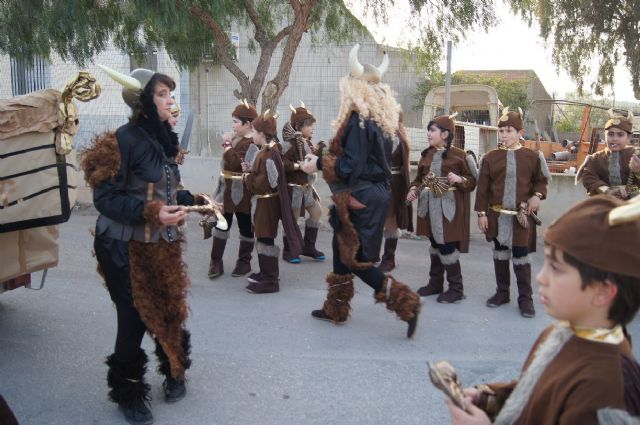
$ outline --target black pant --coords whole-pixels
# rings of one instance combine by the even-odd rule
[[[252,230],[251,215],[240,212],[234,212],[237,219],[239,231],[242,236],[249,238],[253,238],[254,234]],[[224,216],[228,224],[230,229],[233,222],[234,213],[225,213]]]
[[[332,243],[333,255],[333,273],[343,275],[350,273],[353,273],[368,285],[373,288],[375,292],[380,292],[385,276],[377,267],[371,267],[364,270],[351,270],[341,261],[338,243],[334,232]],[[361,246],[356,256],[357,260],[362,262],[362,248]]]
[[[513,258],[520,258],[524,257],[529,254],[528,253],[528,247],[524,246],[512,246],[511,251],[512,249],[512,254]],[[494,247],[496,251],[502,251],[507,250],[510,248],[508,247],[500,244],[496,239],[493,240],[494,244]]]
[[[459,249],[459,242],[450,242],[442,244],[438,244],[433,237],[429,237],[432,247],[433,247],[438,250],[438,252],[442,255],[449,255],[453,253],[456,249]]]
[[[98,262],[104,275],[109,294],[116,308],[118,325],[114,352],[117,359],[123,362],[132,362],[138,358],[141,344],[146,328],[133,304],[131,285],[128,246],[128,242],[97,235],[94,240],[94,248]]]

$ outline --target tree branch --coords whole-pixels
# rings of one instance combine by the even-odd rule
[[[244,0],[244,5],[248,15],[250,19],[254,25],[255,29],[255,38],[258,43],[262,46],[267,40],[267,33],[265,28],[260,17],[257,12],[252,1],[250,0]]]

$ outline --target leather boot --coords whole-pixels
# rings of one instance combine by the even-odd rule
[[[453,254],[445,255],[440,257],[445,269],[449,286],[448,290],[437,297],[437,302],[445,304],[458,303],[465,298],[463,291],[463,280],[459,258],[459,252],[456,250]]]
[[[252,252],[254,248],[254,242],[253,238],[247,238],[241,235],[240,237],[240,241],[238,257],[235,268],[232,272],[231,276],[236,277],[243,276],[251,272],[251,266]]]
[[[287,238],[286,236],[283,236],[283,244],[282,257],[284,261],[294,264],[297,264],[301,262],[301,259],[298,257],[294,257],[291,253],[289,249]]]
[[[184,378],[174,378],[171,373],[171,368],[169,360],[161,346],[156,338],[155,343],[156,346],[155,351],[158,361],[158,365],[157,370],[159,374],[164,375],[165,379],[162,385],[163,386],[164,398],[166,402],[170,403],[177,402],[186,396],[186,384]],[[190,352],[191,354],[191,345],[190,341],[191,335],[187,329],[182,329],[182,339],[181,343],[184,354],[183,365],[185,370],[189,369],[191,365]]]
[[[535,317],[535,311],[532,297],[531,274],[531,265],[529,262],[529,256],[513,259],[513,269],[516,276],[518,291],[519,294],[518,299],[518,303],[521,315],[526,318],[531,318]]]
[[[401,320],[407,322],[408,326],[406,336],[411,339],[414,334],[417,326],[421,305],[419,295],[413,291],[405,284],[397,281],[390,275],[386,275],[380,290],[374,294],[375,303],[385,303],[388,310],[396,313],[397,317]]]
[[[431,262],[429,274],[429,281],[427,285],[418,289],[417,293],[421,296],[429,296],[439,294],[443,292],[443,287],[445,268],[441,261],[438,250],[432,247],[429,248]]]
[[[315,260],[320,261],[324,261],[326,258],[324,253],[316,249],[316,242],[320,223],[314,220],[308,219],[305,224],[304,244],[303,248],[302,255],[313,258]]]
[[[256,294],[272,293],[279,292],[279,249],[275,246],[266,245],[258,241],[257,245],[258,259],[260,270],[259,280],[255,282],[250,282],[246,288],[248,292]]]
[[[331,321],[335,324],[345,323],[348,318],[351,310],[350,301],[354,297],[353,274],[346,274],[342,275],[333,273],[329,273],[326,278],[327,286],[327,297],[321,310],[312,310],[311,316],[317,319]]]
[[[144,376],[146,372],[147,356],[141,348],[137,360],[129,362],[123,362],[117,359],[114,354],[108,356],[105,362],[109,368],[107,375],[107,383],[110,389],[108,394],[111,401],[116,402],[128,422],[132,424],[143,425],[153,424],[153,416],[148,406],[150,386],[145,381]]]
[[[227,240],[229,236],[229,231],[225,232],[215,229],[209,265],[208,276],[210,279],[214,279],[222,275],[224,271],[223,266],[223,262],[222,258],[225,250]]]
[[[511,252],[507,250],[502,250],[498,251],[494,250],[494,268],[496,279],[497,289],[495,294],[487,300],[486,305],[491,308],[495,308],[510,302],[510,274],[509,261],[511,254]]]
[[[396,268],[395,259],[395,254],[397,247],[398,240],[396,232],[394,232],[393,237],[385,236],[384,250],[381,262],[377,268],[384,273],[387,273],[391,271]]]

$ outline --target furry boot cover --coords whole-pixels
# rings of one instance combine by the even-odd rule
[[[336,237],[340,253],[340,261],[350,269],[355,270],[364,270],[373,266],[372,262],[361,262],[356,259],[357,254],[360,248],[360,242],[357,231],[350,219],[349,207],[349,203],[351,195],[350,191],[345,191],[331,195],[335,205],[335,212],[339,221],[339,228],[335,230]]]
[[[182,344],[183,327],[188,313],[186,298],[189,281],[186,271],[186,266],[182,260],[182,242],[168,243],[161,239],[158,243],[144,243],[136,241],[129,241],[132,292],[134,304],[148,330],[159,342],[167,356],[171,367],[171,376],[181,380],[184,376],[186,356]]]
[[[390,275],[386,275],[381,288],[374,296],[376,303],[385,303],[389,311],[395,312],[398,318],[408,323],[409,327],[407,333],[407,337],[411,338],[415,330],[416,325],[421,306],[419,295],[405,284],[397,281]]]
[[[130,362],[122,362],[117,359],[114,354],[107,357],[105,364],[109,367],[107,375],[107,383],[110,390],[108,394],[110,400],[116,403],[127,403],[138,400],[150,400],[148,394],[150,390],[150,386],[145,382],[144,377],[147,369],[146,367],[148,359],[144,351],[140,348],[140,353],[136,361]]]
[[[156,338],[155,343],[155,354],[158,361],[157,372],[162,375],[168,378],[171,377],[171,369],[169,360],[158,340]],[[183,328],[182,333],[182,346],[184,354],[185,353],[183,366],[185,370],[189,369],[191,365],[191,360],[190,356],[191,352],[191,345],[190,341],[191,335],[189,330]]]
[[[327,276],[326,280],[328,289],[327,298],[324,303],[323,310],[330,319],[335,323],[343,322],[347,320],[351,311],[350,302],[354,295],[353,274],[348,274],[342,275],[331,272]]]

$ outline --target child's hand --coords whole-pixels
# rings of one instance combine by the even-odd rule
[[[488,229],[488,218],[485,216],[481,216],[483,217],[478,217],[478,226],[480,230],[482,233],[486,233]]]
[[[246,161],[242,161],[241,163],[242,171],[244,172],[248,172],[250,170],[250,166]]]
[[[225,132],[222,137],[222,142],[223,140],[222,147],[226,149],[227,148],[232,147],[233,143],[233,135],[229,132]]]
[[[407,203],[410,203],[416,200],[417,198],[417,193],[415,189],[411,190],[410,190],[407,195],[406,200]]]
[[[449,409],[451,416],[451,425],[489,425],[492,423],[486,413],[474,405],[470,397],[465,397],[466,406],[470,413],[468,413],[458,407],[447,397],[445,401]]]
[[[311,154],[307,154],[305,157],[305,161],[302,167],[302,169],[305,173],[310,174],[315,172],[318,171],[317,164],[317,162],[318,156]]]

